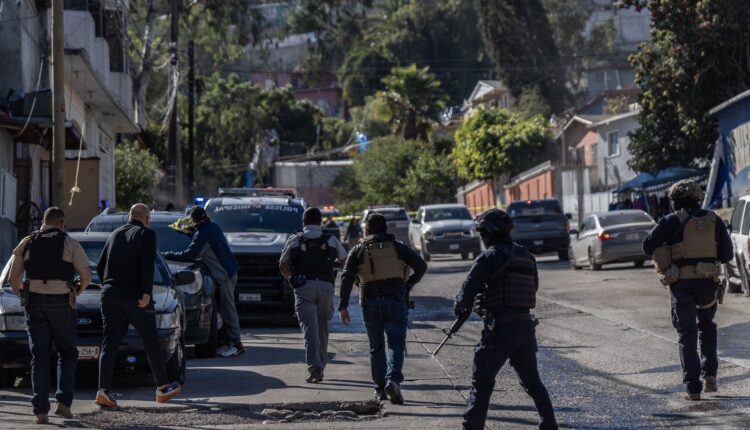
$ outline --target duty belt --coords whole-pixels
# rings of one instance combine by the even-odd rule
[[[711,279],[718,280],[720,273],[720,266],[714,263],[696,263],[698,264],[679,267],[679,279]]]

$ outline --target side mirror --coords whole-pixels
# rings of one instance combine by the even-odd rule
[[[579,235],[579,231],[575,229],[571,229],[569,232],[570,235],[574,235],[576,238],[577,239]]]
[[[176,286],[190,284],[195,282],[196,280],[195,272],[187,270],[176,272],[174,280]]]
[[[569,220],[572,220],[572,214],[570,213],[565,213],[565,217]]]

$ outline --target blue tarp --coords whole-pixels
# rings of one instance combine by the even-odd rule
[[[670,168],[662,171],[655,175],[643,173],[622,185],[613,192],[618,193],[622,193],[643,190],[654,186],[670,184],[683,179],[696,178],[703,178],[708,175],[708,171],[699,169],[681,168]]]

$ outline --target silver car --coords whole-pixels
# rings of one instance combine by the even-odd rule
[[[377,212],[383,214],[386,220],[388,231],[388,233],[393,234],[396,239],[408,245],[408,238],[409,218],[407,212],[403,207],[393,206],[373,206],[363,211],[361,218],[361,227],[363,234],[366,230],[366,221],[367,217],[370,213]]]
[[[619,211],[595,213],[585,218],[580,225],[580,231],[571,230],[571,234],[575,236],[571,241],[569,249],[570,267],[576,270],[588,265],[591,270],[600,270],[603,264],[630,262],[634,262],[636,267],[642,267],[647,257],[642,250],[642,243],[645,238],[655,226],[654,220],[647,214],[640,210],[623,210]]]

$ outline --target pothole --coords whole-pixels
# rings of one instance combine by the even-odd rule
[[[87,428],[151,429],[167,427],[193,427],[203,425],[228,425],[246,423],[261,423],[266,424],[299,422],[362,421],[375,420],[382,417],[382,406],[380,402],[368,401],[366,402],[324,402],[254,406],[250,407],[239,405],[171,405],[167,407],[122,407],[114,409],[104,409],[79,416],[80,424]]]

